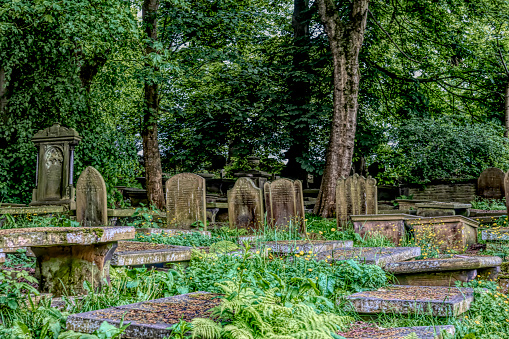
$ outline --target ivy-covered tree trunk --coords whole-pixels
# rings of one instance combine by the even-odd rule
[[[158,139],[159,96],[157,83],[152,80],[146,80],[144,86],[144,111],[142,131],[144,163],[147,189],[147,194],[149,201],[159,209],[163,209],[165,205],[162,183],[162,170]],[[159,0],[144,0],[142,10],[142,19],[146,34],[149,40],[145,48],[145,54],[148,55],[154,52],[153,44],[157,39],[157,11],[159,7]],[[156,67],[146,64],[145,67],[152,67],[154,72],[158,71]]]
[[[369,0],[354,0],[350,2],[348,10],[341,15],[334,0],[318,0],[318,6],[321,19],[325,26],[333,59],[333,116],[329,142],[326,154],[326,164],[317,201],[313,213],[326,217],[331,217],[335,211],[335,192],[336,182],[339,177],[348,176],[350,172],[354,148],[354,143],[357,121],[359,83],[360,79],[359,64],[358,60],[364,37],[368,10]]]
[[[293,119],[293,128],[291,129],[292,143],[284,156],[289,160],[286,165],[281,174],[286,177],[298,179],[305,179],[306,173],[298,159],[303,158],[309,147],[309,139],[310,127],[308,121],[309,110],[308,106],[311,100],[310,85],[306,75],[309,68],[309,46],[310,42],[309,29],[309,0],[294,0],[294,10],[292,18],[292,25],[294,32],[293,44],[294,48],[292,64],[294,70],[288,81],[290,93],[290,106],[295,108],[289,110]]]

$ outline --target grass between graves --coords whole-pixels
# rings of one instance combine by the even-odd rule
[[[111,269],[112,285],[96,292],[87,284],[88,295],[83,298],[63,297],[63,312],[52,306],[49,299],[26,298],[26,293],[38,294],[33,286],[36,281],[25,270],[13,274],[9,271],[0,271],[0,338],[116,338],[123,331],[105,323],[94,335],[86,335],[64,330],[66,315],[197,291],[209,291],[226,295],[222,307],[217,309],[215,319],[196,320],[190,323],[181,322],[175,326],[173,338],[184,338],[191,330],[199,338],[342,338],[338,333],[344,333],[352,323],[368,322],[382,328],[450,324],[456,327],[456,338],[470,339],[481,338],[509,338],[509,298],[497,291],[496,283],[488,281],[476,281],[462,285],[476,288],[476,299],[470,310],[457,318],[434,318],[421,313],[408,316],[386,314],[365,318],[347,311],[345,296],[355,292],[376,289],[390,283],[390,278],[377,266],[348,261],[334,263],[312,260],[313,254],[306,253],[294,257],[290,260],[274,255],[263,256],[244,247],[244,253],[240,256],[224,255],[243,233],[223,229],[213,232],[210,238],[197,233],[174,235],[137,236],[137,240],[198,247],[213,245],[211,253],[195,250],[189,267],[178,266],[165,272],[145,269]],[[292,231],[290,224],[288,230],[260,232],[264,240],[289,240],[316,237],[329,240],[353,240],[355,246],[370,247],[394,246],[382,237],[362,238],[351,229],[337,230],[335,221],[308,217],[308,233],[304,238]],[[440,251],[430,235],[430,242],[415,243],[411,238],[405,241],[406,245],[420,246],[425,257],[436,257]],[[34,264],[24,254],[8,255],[7,267],[30,268]],[[25,222],[22,227],[35,227]]]

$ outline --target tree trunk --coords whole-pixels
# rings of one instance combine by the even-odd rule
[[[504,111],[505,115],[505,127],[504,136],[507,138],[509,138],[509,79],[506,84],[505,91]]]
[[[285,155],[288,161],[281,174],[286,177],[297,179],[306,179],[306,172],[298,161],[297,158],[303,158],[309,147],[309,141],[310,127],[306,117],[309,115],[309,109],[305,106],[309,105],[311,99],[310,90],[310,82],[301,74],[309,72],[309,54],[308,50],[310,42],[309,29],[309,0],[294,0],[294,10],[292,18],[292,25],[294,32],[294,37],[293,41],[294,49],[292,62],[294,71],[298,70],[301,75],[297,76],[291,76],[288,80],[288,84],[290,92],[290,105],[296,107],[293,109],[292,122],[298,126],[292,128],[291,135],[293,136],[291,144]]]
[[[334,85],[333,96],[333,115],[329,143],[326,155],[326,164],[317,201],[313,213],[326,217],[331,217],[335,211],[335,194],[336,182],[339,178],[350,174],[357,120],[359,82],[360,76],[358,59],[360,50],[363,42],[368,10],[369,0],[353,0],[349,5],[349,15],[340,14],[334,0],[318,0],[318,6],[321,19],[326,29],[333,58],[334,73],[333,78]]]
[[[157,208],[163,209],[165,205],[162,183],[162,171],[158,140],[158,133],[159,101],[158,85],[150,80],[146,80],[144,86],[144,115],[141,135],[143,140],[143,151],[148,200]],[[157,39],[157,11],[159,7],[159,0],[144,0],[142,10],[142,19],[146,34],[150,40],[145,47],[145,55],[155,52],[153,44]],[[155,73],[158,69],[154,66],[152,66]],[[148,63],[144,67],[151,67]]]

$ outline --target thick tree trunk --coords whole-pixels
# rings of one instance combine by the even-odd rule
[[[505,119],[505,127],[504,136],[507,138],[509,138],[509,79],[507,83],[506,82],[505,93],[504,109]]]
[[[309,140],[310,128],[307,117],[309,114],[309,109],[305,106],[309,105],[311,99],[310,90],[310,84],[304,75],[298,76],[291,76],[288,81],[290,93],[290,105],[296,107],[292,110],[293,122],[296,126],[292,130],[291,134],[293,137],[292,143],[284,156],[289,160],[282,172],[283,176],[301,180],[306,178],[306,172],[298,161],[297,158],[303,158],[309,147]],[[292,25],[294,32],[293,46],[294,44],[293,62],[292,62],[294,70],[303,73],[309,72],[309,54],[308,50],[310,42],[309,29],[309,0],[294,0],[294,10],[292,18]]]
[[[142,131],[144,163],[146,176],[147,193],[149,201],[159,209],[163,209],[165,205],[162,183],[162,171],[158,140],[158,128],[157,124],[159,115],[159,103],[158,84],[146,81],[144,85],[144,115]],[[142,15],[143,23],[147,37],[152,41],[147,43],[145,50],[146,55],[155,51],[151,42],[157,41],[157,11],[159,7],[159,0],[144,0],[142,10]],[[145,67],[151,67],[147,63]],[[158,71],[155,67],[153,71]]]
[[[350,174],[357,120],[358,98],[360,76],[358,59],[360,50],[363,42],[368,10],[369,0],[353,0],[350,5],[349,16],[341,16],[334,0],[318,0],[318,6],[321,19],[325,26],[333,58],[334,73],[333,78],[334,85],[333,96],[333,115],[329,143],[326,155],[326,163],[319,194],[313,213],[326,217],[331,217],[335,211],[335,194],[336,182],[339,178]]]

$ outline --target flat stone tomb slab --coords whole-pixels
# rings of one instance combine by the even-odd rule
[[[361,292],[346,297],[352,302],[352,306],[355,311],[359,313],[370,314],[384,313],[399,314],[428,314],[434,316],[456,316],[467,311],[473,301],[473,288],[467,288],[448,287],[434,286],[417,286],[394,285],[373,291]]]
[[[160,263],[177,262],[189,261],[191,258],[191,247],[156,244],[145,242],[120,241],[116,250],[113,255],[111,262],[111,266],[130,266],[147,265]]]
[[[186,234],[199,233],[205,236],[211,237],[211,232],[209,231],[190,230],[180,229],[171,229],[151,228],[137,228],[136,231],[137,234],[151,235],[152,234],[160,234],[171,235]]]
[[[363,237],[369,234],[372,236],[378,234],[390,239],[395,245],[399,245],[405,236],[406,220],[419,218],[415,216],[406,214],[378,214],[376,215],[352,215],[351,219],[354,225],[354,231]]]
[[[386,264],[384,268],[387,272],[393,273],[398,283],[401,284],[419,286],[454,286],[456,281],[467,282],[472,280],[479,276],[495,279],[500,269],[502,259],[497,256],[477,256],[455,255],[450,258],[414,260],[410,261],[391,263]]]
[[[371,329],[363,331],[361,334],[354,334],[354,336],[344,335],[343,336],[348,339],[371,339],[375,338],[380,339],[402,339],[411,334],[415,333],[419,339],[443,339],[442,333],[447,333],[453,335],[455,334],[455,327],[451,325],[444,325],[442,326],[427,326],[405,327],[396,328],[378,329]]]
[[[492,229],[483,230],[481,234],[482,240],[489,241],[509,241],[509,228],[490,228]]]
[[[102,322],[106,321],[111,324],[119,327],[122,317],[125,324],[130,323],[121,337],[125,338],[148,339],[162,339],[170,336],[172,330],[167,328],[177,323],[182,319],[188,322],[195,318],[200,317],[206,318],[209,314],[209,310],[220,303],[220,299],[216,295],[203,292],[196,292],[187,294],[116,307],[83,313],[69,315],[66,324],[68,330],[73,330],[78,332],[91,333],[98,329]]]
[[[288,240],[286,241],[271,241],[262,243],[263,246],[270,248],[272,252],[279,253],[289,254],[298,253],[301,251],[308,253],[310,251],[313,253],[317,253],[325,251],[329,251],[334,249],[345,248],[349,248],[353,247],[353,241],[340,241],[304,240]]]
[[[319,253],[316,259],[323,260],[331,260],[335,261],[348,260],[352,259],[353,260],[368,264],[375,264],[383,267],[388,263],[402,261],[417,257],[421,254],[421,249],[418,247],[399,247],[395,248],[373,247],[358,247],[360,248],[338,249]]]
[[[39,291],[46,293],[51,293],[57,297],[63,294],[81,294],[86,292],[83,285],[86,280],[97,288],[109,283],[109,263],[119,240],[133,239],[135,235],[135,227],[43,227],[38,228],[10,229],[0,230],[0,248],[30,247],[36,257],[36,265],[35,276],[39,281]]]

